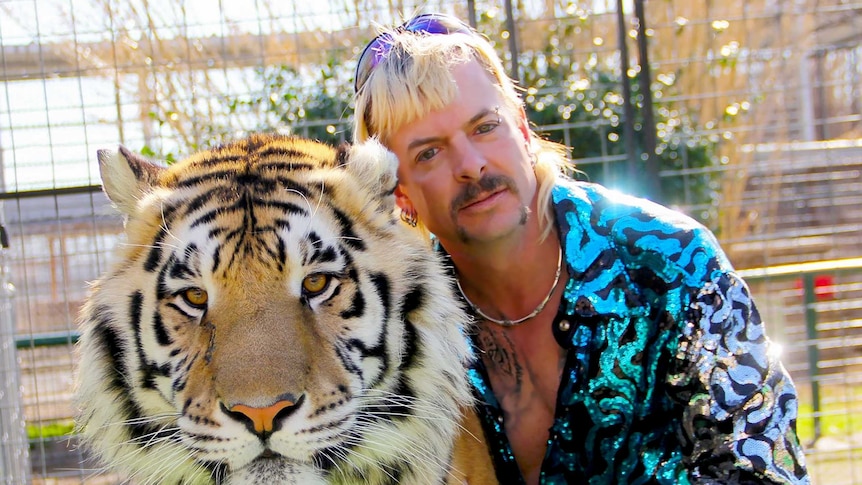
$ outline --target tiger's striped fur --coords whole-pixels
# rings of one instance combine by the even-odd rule
[[[462,328],[467,319],[452,293],[450,280],[426,242],[393,216],[396,160],[377,143],[335,149],[309,140],[271,135],[258,135],[193,156],[168,168],[153,164],[120,147],[119,152],[98,152],[104,190],[126,218],[125,237],[112,268],[94,284],[82,312],[76,399],[82,438],[104,463],[138,484],[398,483],[417,484],[465,480],[465,475],[450,464],[460,412],[471,400],[463,366],[470,356]],[[468,448],[485,447],[474,441]]]

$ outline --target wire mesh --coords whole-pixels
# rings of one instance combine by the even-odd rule
[[[89,468],[70,434],[76,315],[90,282],[106,269],[123,225],[100,191],[95,151],[123,144],[146,155],[169,161],[250,131],[275,130],[339,142],[350,138],[352,76],[356,55],[379,25],[391,25],[416,12],[443,11],[474,20],[524,84],[528,111],[537,116],[540,131],[576,148],[578,166],[600,182],[622,187],[631,182],[625,164],[644,162],[625,151],[625,123],[639,136],[654,129],[657,155],[664,156],[658,175],[675,206],[704,221],[716,232],[736,267],[749,272],[755,296],[773,339],[784,345],[783,359],[800,388],[800,430],[815,483],[862,483],[859,455],[862,437],[862,270],[805,269],[792,264],[860,258],[862,139],[862,3],[846,0],[675,0],[644,2],[644,24],[640,30],[632,1],[522,1],[513,6],[514,33],[506,29],[506,7],[487,1],[386,2],[329,0],[325,2],[218,1],[0,0],[0,143],[3,225],[9,232],[8,277],[15,287],[13,331],[18,351],[1,341],[5,375],[18,377],[18,396],[0,398],[0,411],[19,401],[29,441],[25,454],[33,483],[112,482]],[[626,65],[636,107],[642,110],[646,93],[638,84],[642,61],[638,41],[647,44],[656,126],[622,116],[621,72]],[[616,7],[624,4],[622,36]],[[628,58],[620,57],[620,38],[627,44]],[[786,268],[780,276],[763,268]],[[11,473],[5,483],[20,483]]]

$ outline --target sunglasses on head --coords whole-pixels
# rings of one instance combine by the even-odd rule
[[[456,18],[445,14],[431,13],[416,16],[396,28],[395,32],[407,32],[433,34],[448,34],[459,33],[470,34],[474,32],[468,25]],[[374,68],[389,54],[392,43],[392,33],[382,33],[373,39],[364,49],[357,64],[354,87],[356,92],[364,85]]]

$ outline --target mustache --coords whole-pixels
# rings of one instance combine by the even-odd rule
[[[460,208],[476,199],[482,193],[494,192],[501,188],[507,189],[516,194],[518,193],[514,180],[504,175],[485,175],[479,181],[464,186],[457,196],[453,200],[451,206],[452,214]]]

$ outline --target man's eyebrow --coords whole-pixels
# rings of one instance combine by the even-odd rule
[[[495,106],[496,107],[483,109],[468,120],[463,126],[467,127],[490,115],[496,113],[499,117],[499,107]],[[427,137],[425,138],[420,138],[412,141],[408,144],[407,149],[411,150],[417,147],[442,140],[442,137]]]
[[[425,145],[437,141],[442,140],[442,137],[429,137],[423,138],[416,139],[410,142],[407,147],[408,150],[411,150],[417,147]]]
[[[491,114],[498,113],[499,111],[499,107],[492,108],[486,108],[482,110],[465,123],[465,127],[471,125]]]

